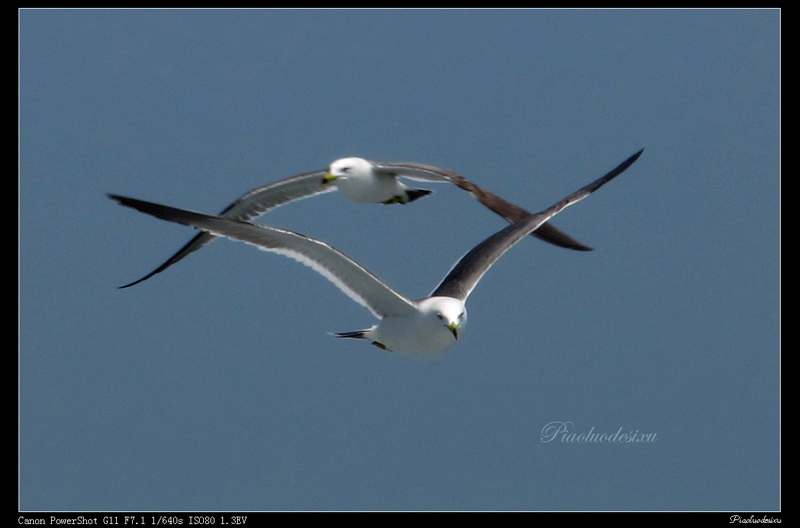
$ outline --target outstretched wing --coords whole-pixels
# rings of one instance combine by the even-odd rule
[[[460,174],[433,166],[408,162],[398,163],[375,163],[378,171],[416,180],[436,182],[450,182],[469,192],[482,204],[512,223],[527,217],[531,214],[524,209],[480,187]],[[531,234],[532,235],[557,246],[580,251],[592,251],[591,247],[585,246],[557,228],[549,224],[545,224]]]
[[[529,216],[525,219],[513,224],[494,234],[476,246],[463,257],[458,262],[431,295],[453,297],[465,301],[479,281],[492,265],[524,237],[538,229],[547,221],[567,207],[585,198],[623,172],[639,158],[643,151],[642,149],[607,174],[565,198],[544,211]]]
[[[296,200],[335,190],[335,186],[322,182],[326,171],[322,170],[301,174],[251,190],[233,203],[220,213],[221,217],[243,220],[249,220],[274,208]],[[191,253],[198,250],[214,239],[214,235],[207,232],[202,232],[197,235],[165,262],[147,275],[135,281],[120,287],[125,288],[135,285],[165,270]]]
[[[310,267],[325,277],[356,302],[366,307],[378,317],[408,314],[416,310],[413,303],[392,289],[373,274],[333,247],[321,241],[291,231],[254,224],[244,221],[209,215],[111,194],[111,198],[124,205],[161,219],[197,228],[217,236],[222,236],[252,244],[263,250],[287,256]]]

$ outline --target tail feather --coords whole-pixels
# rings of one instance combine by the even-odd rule
[[[346,332],[338,333],[332,333],[330,334],[340,338],[368,339],[365,336],[366,330],[361,330],[359,331]]]
[[[433,193],[433,191],[422,189],[409,188],[406,193],[407,199],[405,203],[409,203],[414,201],[425,196],[429,195]]]
[[[347,332],[337,333],[329,333],[339,338],[369,339],[371,339],[365,335],[370,330],[362,330],[358,331]],[[387,351],[392,351],[382,343],[373,340],[371,344],[380,348]]]

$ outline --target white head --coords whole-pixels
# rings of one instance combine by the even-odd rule
[[[350,157],[336,160],[330,164],[328,173],[324,176],[324,181],[331,182],[342,180],[350,180],[370,177],[373,173],[373,168],[371,163],[363,158]]]
[[[459,333],[466,322],[467,315],[464,303],[461,300],[450,297],[429,297],[418,302],[418,308],[423,314],[437,324],[447,329],[457,341],[459,337]]]

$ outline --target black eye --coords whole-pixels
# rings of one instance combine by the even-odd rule
[[[351,169],[351,167],[343,167],[342,169],[341,167],[341,172],[344,173],[349,173]]]
[[[459,319],[463,319],[464,315],[465,317],[465,313],[466,312],[462,311],[459,316]]]
[[[437,317],[441,320],[444,320],[444,318],[442,314],[441,313],[437,313]]]

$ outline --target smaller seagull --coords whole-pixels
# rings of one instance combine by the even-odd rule
[[[310,267],[325,277],[356,302],[366,307],[380,320],[379,324],[364,330],[333,334],[339,337],[365,339],[382,349],[428,355],[444,351],[458,340],[467,317],[465,303],[473,289],[492,265],[523,238],[541,227],[544,223],[567,207],[583,199],[626,170],[642,154],[641,150],[612,171],[541,212],[505,227],[476,246],[460,259],[429,297],[418,300],[410,300],[395,291],[369,271],[333,247],[323,242],[298,233],[239,220],[204,214],[111,194],[109,196],[121,204],[161,219],[197,228],[206,232],[255,245],[260,249],[290,257]]]
[[[259,216],[276,207],[301,199],[337,190],[350,200],[361,203],[406,204],[433,193],[428,190],[412,188],[399,181],[400,177],[429,182],[450,182],[469,192],[487,207],[512,223],[528,216],[529,212],[483,189],[459,174],[432,166],[415,163],[381,163],[355,157],[337,159],[327,169],[296,175],[249,191],[220,213],[221,217],[247,221]],[[145,276],[119,288],[129,288],[163,271],[213,240],[215,235],[207,232],[201,232],[175,254],[160,266]],[[553,226],[546,224],[535,231],[533,235],[554,245],[580,251],[592,251],[590,247],[585,246]]]

